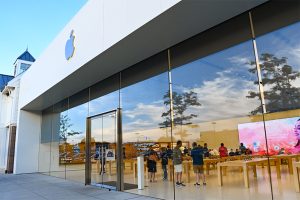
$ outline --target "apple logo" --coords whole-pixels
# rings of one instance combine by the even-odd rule
[[[70,38],[67,41],[65,47],[65,58],[68,60],[73,57],[75,49],[74,42],[75,37],[73,29],[70,34]]]

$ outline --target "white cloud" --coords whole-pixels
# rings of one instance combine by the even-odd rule
[[[249,115],[251,111],[258,107],[260,103],[258,99],[252,99],[246,98],[249,91],[258,91],[258,87],[251,81],[245,80],[241,77],[236,77],[232,76],[234,69],[232,68],[219,73],[215,79],[208,81],[204,81],[202,85],[191,89],[180,85],[176,85],[176,90],[183,92],[194,91],[197,95],[199,100],[202,105],[200,106],[192,106],[187,109],[187,114],[193,113],[199,115],[194,121],[195,123],[207,121],[212,121],[222,119]],[[158,124],[162,121],[161,114],[166,110],[162,104],[150,104],[146,105],[140,102],[133,110],[129,110],[124,112],[125,115],[135,121],[125,124],[126,130],[138,130],[152,128],[157,128]],[[143,120],[145,116],[147,120]]]
[[[158,124],[162,122],[162,119],[161,114],[166,111],[166,107],[164,106],[162,101],[157,101],[150,104],[138,103],[134,109],[130,110],[124,110],[123,115],[135,121],[128,123],[124,124],[124,130],[128,131],[129,130],[147,129],[148,128],[158,127]]]
[[[251,57],[238,56],[234,56],[227,59],[234,65],[238,65],[236,66],[242,67],[244,66],[248,68],[251,68],[251,65],[249,63],[254,59],[249,58]]]
[[[259,101],[256,99],[250,99],[246,98],[248,91],[257,91],[257,86],[254,85],[253,82],[239,79],[239,77],[234,78],[226,76],[226,74],[224,73],[212,81],[205,81],[202,86],[194,89],[193,91],[196,92],[200,102],[203,105],[199,107],[193,107],[189,108],[188,112],[198,113],[198,118],[194,121],[200,122],[207,121],[211,121],[221,119],[230,118],[240,116],[246,116],[259,105]]]
[[[275,56],[279,58],[283,57],[287,57],[287,63],[293,67],[295,71],[296,70],[299,71],[300,69],[300,44],[295,46],[288,46],[285,44],[281,44],[275,47],[279,51],[273,52],[270,53],[274,53]]]
[[[259,54],[265,53],[269,53],[274,54],[277,58],[283,57],[287,57],[288,59],[288,64],[294,67],[295,70],[299,71],[300,69],[300,53],[299,34],[295,32],[287,32],[285,31],[289,29],[284,29],[268,34],[257,39],[258,49]],[[261,49],[260,46],[260,42],[263,41],[265,46],[261,46]],[[299,26],[299,23],[298,25],[295,26]]]
[[[89,103],[89,115],[93,115],[98,114],[103,112],[107,112],[107,111],[115,109],[119,106],[118,103],[119,101],[118,92],[114,92],[109,94],[93,100]]]

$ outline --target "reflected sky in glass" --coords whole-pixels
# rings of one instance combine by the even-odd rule
[[[248,63],[254,60],[252,41],[248,41],[186,64],[172,70],[173,91],[180,93],[191,91],[195,92],[202,106],[188,108],[187,113],[192,113],[198,116],[191,121],[194,123],[207,122],[217,120],[247,116],[251,115],[251,111],[258,107],[260,103],[259,99],[255,99],[247,98],[250,91],[258,92],[258,86],[253,83],[258,79],[256,75],[248,71],[252,66]],[[121,89],[121,104],[123,111],[123,128],[124,132],[129,132],[148,129],[158,128],[160,123],[165,120],[160,115],[169,108],[163,104],[163,96],[168,90],[168,79],[167,72],[125,88]],[[279,57],[288,57],[288,63],[298,70],[300,69],[300,36],[298,33],[300,23],[295,24],[257,38],[258,51],[261,53],[269,52]],[[89,103],[90,116],[118,108],[118,91],[92,101]],[[72,114],[72,121],[74,125],[74,129],[82,130],[85,125],[85,117],[89,106],[86,104],[78,108],[76,108]],[[294,84],[300,84],[298,78]]]
[[[300,85],[299,73],[297,78],[293,81],[293,76],[300,72],[300,36],[299,32],[300,26],[300,22],[288,26],[280,29],[267,34],[261,36],[257,38],[257,46],[259,54],[271,54],[275,57],[279,59],[286,57],[286,63],[277,66],[273,64],[274,68],[267,68],[271,70],[262,70],[262,74],[267,76],[270,80],[277,81],[272,84],[268,83],[264,85],[265,91],[270,94],[266,97],[266,108],[267,112],[276,112],[286,110],[291,110],[300,108],[300,103],[298,99],[300,98],[300,93],[299,89]],[[279,74],[283,74],[283,71],[287,72],[287,70],[283,70],[286,65],[291,67],[293,73],[288,73],[288,75],[281,76],[281,78],[275,78],[275,73]],[[270,63],[274,63],[273,61],[267,61]],[[260,59],[261,63],[264,62]],[[264,83],[267,82],[263,80]]]
[[[300,22],[293,24],[272,32],[259,37],[256,39],[257,43],[257,47],[260,54],[263,53],[269,53],[273,54],[278,57],[287,57],[288,59],[288,64],[293,66],[298,72],[300,69],[300,36],[299,32],[300,28]]]

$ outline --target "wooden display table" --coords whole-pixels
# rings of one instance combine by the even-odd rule
[[[126,164],[127,163],[131,164],[130,165],[130,169],[133,170],[134,170],[134,163],[135,163],[137,159],[136,158],[133,158],[129,159],[123,159],[124,167],[125,170]]]
[[[167,168],[168,172],[168,178],[171,182],[173,179],[173,174],[174,176],[173,172],[174,168],[173,165],[173,161],[169,159],[168,162]]]
[[[191,175],[190,170],[193,164],[193,161],[189,160],[184,160],[182,163],[183,171],[183,175],[185,175],[186,179],[185,181],[188,183],[190,182],[190,177]],[[169,180],[172,181],[173,179],[173,171],[174,167],[172,161],[168,163],[168,168]],[[220,162],[215,160],[217,159],[211,159],[209,160],[210,161],[206,160],[206,164],[209,165],[212,163]],[[209,170],[210,169],[205,169],[208,170]],[[206,172],[209,173],[208,171]]]
[[[275,155],[271,157],[274,158],[279,159],[277,160],[281,163],[282,160],[287,160],[288,164],[289,173],[292,174],[293,174],[292,161],[293,157],[294,158],[298,160],[300,156],[299,154],[293,154],[289,155],[287,154],[284,154],[280,155]]]
[[[124,159],[123,162],[124,170],[126,166],[126,163],[129,163],[130,164],[130,168],[135,174],[136,170],[136,169],[134,165],[136,164],[136,159]],[[115,163],[116,165],[116,161],[114,160],[112,161],[106,161],[105,166],[108,166],[108,171],[109,175],[112,175],[112,168]],[[101,160],[97,160],[96,163],[97,173],[100,173]]]
[[[184,161],[182,162],[183,170],[183,174],[187,175],[186,176],[186,182],[189,183],[190,181],[190,168],[192,165],[193,161],[189,160]]]
[[[216,166],[217,164],[217,163],[221,162],[221,158],[219,158],[213,159],[207,158],[204,159],[204,163],[206,170],[205,168],[206,172],[206,175],[209,175],[210,167],[211,165]]]
[[[219,186],[222,186],[223,184],[223,179],[222,168],[231,167],[241,167],[243,168],[244,182],[246,188],[249,188],[249,176],[248,167],[252,166],[254,175],[254,177],[257,177],[256,166],[260,164],[267,164],[268,166],[268,158],[254,158],[256,159],[246,161],[242,160],[229,161],[220,163],[217,164],[218,178],[218,182]],[[280,164],[277,159],[271,158],[270,157],[270,161],[272,161],[276,163],[277,178],[279,178],[281,177],[280,170]]]
[[[182,163],[183,171],[183,175],[187,176],[185,181],[188,183],[190,182],[190,177],[191,175],[190,170],[193,164],[193,161],[191,160],[184,160]],[[210,165],[215,165],[223,160],[220,158],[213,159],[207,158],[205,159],[204,160],[204,165],[206,169],[205,170],[207,175],[209,175],[210,167]],[[173,165],[172,160],[170,163],[169,161],[168,168],[169,178],[172,182],[173,178]]]
[[[294,181],[295,187],[297,192],[300,192],[300,177],[299,179],[300,171],[300,164],[299,160],[297,163],[294,159],[292,164],[293,166],[294,177]]]

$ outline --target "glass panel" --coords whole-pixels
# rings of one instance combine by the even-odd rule
[[[119,97],[119,93],[120,92],[116,91],[106,95],[90,101],[89,106],[89,116],[91,116],[106,112],[113,110],[114,110],[119,107],[119,100],[118,102]]]
[[[67,175],[67,179],[78,181],[85,184],[85,148],[86,124],[86,120],[88,113],[88,103],[86,103],[75,107],[68,110],[68,116],[69,120],[68,124],[67,143],[67,150],[71,160],[66,164]]]
[[[124,169],[124,187],[128,192],[137,193],[164,199],[174,198],[173,182],[170,176],[171,170],[167,171],[171,166],[171,162],[168,158],[170,165],[164,162],[165,175],[162,165],[162,159],[158,160],[156,159],[161,158],[162,152],[166,152],[168,147],[172,147],[171,139],[169,103],[168,86],[168,73],[163,73],[153,77],[122,89],[121,91],[122,97],[122,107],[123,113],[122,117],[123,127],[123,133]],[[144,155],[145,165],[145,184],[147,188],[144,190],[137,190],[137,171],[136,164],[138,155]],[[165,69],[167,69],[167,65],[165,65]]]
[[[106,114],[95,117],[91,119],[91,161],[92,165],[91,183],[95,185],[103,187],[112,189],[116,189],[117,174],[116,161],[116,129],[116,115],[114,111],[110,113]]]
[[[116,153],[117,151],[116,142],[117,133],[116,124],[116,116],[115,112],[111,113],[103,116],[103,136],[102,145],[100,145],[100,150],[102,146],[102,151],[104,152],[105,156],[104,155],[103,167],[102,171],[106,173],[102,173],[103,179],[103,184],[107,186],[111,186],[114,188],[116,187],[117,183],[116,184],[117,178]]]
[[[103,182],[102,171],[102,168],[104,172],[104,165],[105,163],[103,158],[102,145],[101,146],[103,140],[102,135],[103,137],[103,119],[102,117],[98,117],[96,118],[92,118],[91,121],[91,142],[90,146],[91,150],[91,169],[92,167],[91,174],[91,183],[94,184],[102,184]]]
[[[51,156],[50,175],[66,179],[66,164],[71,160],[70,155],[67,154],[67,144],[66,146],[67,140],[68,127],[70,124],[70,120],[68,116],[68,99],[65,100],[53,106],[52,121],[52,135],[51,152]]]
[[[29,64],[21,63],[20,68],[20,74],[27,70],[31,65]]]
[[[257,78],[256,74],[251,71],[252,67],[251,63],[255,60],[252,47],[252,41],[245,42],[191,62],[185,64],[172,70],[173,90],[174,125],[174,139],[182,141],[182,146],[176,147],[177,151],[176,157],[180,157],[181,151],[183,161],[176,163],[175,170],[181,166],[183,170],[179,169],[175,174],[175,182],[184,182],[187,188],[175,190],[177,199],[196,199],[200,196],[211,199],[257,198],[262,199],[270,199],[271,195],[270,185],[267,167],[261,167],[262,162],[267,163],[267,159],[260,160],[259,157],[264,157],[265,148],[259,148],[265,141],[263,125],[255,123],[262,121],[261,111],[257,110],[261,106],[260,99],[252,98],[251,94],[258,93]],[[254,176],[250,166],[248,176],[244,176],[242,168],[250,159],[253,164],[257,165]],[[219,174],[216,164],[226,166],[220,167]],[[203,187],[206,182],[205,190],[198,188]],[[254,124],[252,127],[248,127],[249,123]],[[249,177],[249,182],[246,181],[245,177]],[[196,182],[201,186],[195,187]],[[222,187],[220,180],[222,174]],[[202,171],[205,166],[205,173]],[[236,165],[235,167],[229,165]]]
[[[280,164],[279,176],[272,170],[272,180],[274,196],[275,199],[300,199],[299,193],[296,193],[294,187],[292,163],[292,158],[300,159],[300,127],[299,123],[300,115],[300,59],[299,55],[300,49],[300,37],[299,32],[300,26],[299,22],[267,34],[257,38],[257,45],[260,61],[260,66],[262,70],[262,80],[264,85],[266,106],[267,113],[265,117],[265,121],[268,145],[270,154],[272,159],[276,159]]]
[[[100,115],[101,113],[105,113],[109,111],[115,110],[120,107],[119,98],[119,92],[118,88],[119,84],[119,74],[117,74],[104,80],[94,85],[90,89],[90,95],[89,108],[89,116],[94,116],[96,115],[99,116],[91,119],[91,163],[92,169],[91,180],[92,184],[96,184],[99,186],[108,188],[115,189],[116,185],[117,178],[116,167],[116,163],[115,159],[106,157],[116,153],[116,129],[115,122],[116,118],[115,113],[110,113],[106,115]]]

